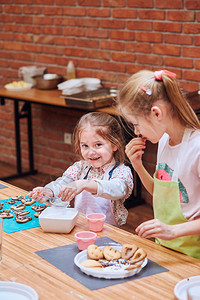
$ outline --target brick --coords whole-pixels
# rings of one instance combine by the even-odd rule
[[[86,14],[86,9],[82,7],[65,7],[63,13],[66,16],[85,16]]]
[[[145,43],[131,42],[127,42],[125,46],[125,50],[129,52],[135,52],[150,53],[151,51],[151,45],[149,43]]]
[[[137,16],[137,12],[134,8],[134,10],[129,8],[129,9],[122,8],[118,9],[120,8],[114,8],[112,11],[112,17],[115,18],[124,18],[129,19],[136,18]]]
[[[144,21],[140,22],[142,21],[127,21],[127,29],[137,30],[141,30],[150,31],[152,30],[152,22]]]
[[[47,7],[42,7],[42,14],[47,15],[54,15],[52,16],[57,15],[63,15],[63,9],[62,7],[58,7],[46,6]]]
[[[200,36],[195,36],[193,37],[194,43],[194,45],[199,46],[200,44]]]
[[[195,15],[194,11],[168,11],[167,14],[167,20],[174,21],[176,21],[191,22],[195,20]]]
[[[180,54],[180,46],[174,46],[159,44],[154,44],[152,47],[152,53],[160,54],[164,55],[168,55],[179,56]]]
[[[148,65],[147,65],[144,63],[143,65],[139,64],[141,65],[137,64],[127,64],[126,67],[126,72],[130,74],[133,74],[141,70],[152,70],[152,67]]]
[[[166,43],[182,45],[191,45],[192,43],[192,37],[190,35],[186,35],[172,34],[165,34],[164,37],[164,42]]]
[[[41,33],[47,35],[62,35],[62,28],[60,27],[46,26],[41,28]]]
[[[66,36],[66,35],[71,36],[84,36],[84,30],[83,28],[73,27],[69,28],[71,27],[67,27],[63,28],[63,35]]]
[[[134,62],[135,60],[135,54],[129,53],[116,52],[112,52],[112,55],[111,56],[113,61],[129,62]]]
[[[185,91],[191,92],[199,90],[199,85],[198,83],[185,81],[182,80],[180,83],[181,88]]]
[[[148,42],[155,43],[162,42],[162,35],[161,33],[157,33],[149,32],[148,33],[142,32],[136,32],[135,35],[135,40],[137,41],[144,42]]]
[[[25,25],[21,26],[21,30],[19,30],[23,33],[27,33],[40,34],[41,28],[39,25],[28,25],[24,26]]]
[[[183,79],[187,80],[196,81],[200,81],[200,71],[195,70],[197,71],[195,71],[183,70]]]
[[[44,5],[53,5],[54,1],[55,0],[34,0],[34,4],[37,5],[39,4]],[[32,4],[32,0],[30,0],[31,2]],[[27,1],[25,0],[24,0],[25,2]]]
[[[163,57],[161,56],[156,55],[144,54],[138,54],[137,53],[136,58],[137,63],[154,65],[162,65],[163,63]]]
[[[108,36],[108,32],[107,30],[97,29],[92,29],[88,28],[90,29],[85,29],[85,36],[92,38],[92,37],[101,38],[107,38]]]
[[[147,8],[151,8],[149,7],[153,8],[153,1],[151,0],[127,0],[127,5],[128,7]]]
[[[194,65],[195,69],[200,69],[200,60],[195,60]]]
[[[39,62],[45,64],[55,64],[55,56],[49,55],[38,54],[36,57],[36,62]]]
[[[102,69],[106,71],[120,72],[124,72],[125,70],[125,66],[126,65],[112,62],[102,62]]]
[[[200,1],[198,0],[191,0],[193,1],[189,0],[185,0],[185,5],[186,9],[194,9],[195,10],[200,9]]]
[[[27,42],[32,42],[33,41],[32,36],[32,35],[27,34],[15,33],[15,35],[14,36],[16,41]]]
[[[12,15],[7,14],[3,13],[4,14],[0,14],[0,20],[2,23],[6,23],[13,22],[14,18],[14,16]]]
[[[138,15],[140,19],[145,19],[160,20],[164,20],[165,18],[165,12],[161,10],[155,10],[149,9],[151,10],[140,10],[138,11]]]
[[[110,9],[106,8],[87,8],[87,15],[91,17],[110,17],[111,15]]]
[[[31,44],[24,44],[23,47],[24,52],[25,51],[32,52],[41,53],[42,49],[43,48],[39,45]]]
[[[3,41],[3,40],[12,41],[14,40],[14,35],[15,34],[11,33],[0,32],[0,40]]]
[[[121,20],[109,20],[104,19],[100,20],[100,27],[104,28],[108,28],[123,29],[125,28],[125,22]]]
[[[17,54],[16,52],[15,59],[23,61],[30,61],[30,62],[34,61],[35,55],[33,53],[19,52]]]
[[[88,49],[87,52],[87,57],[90,58],[101,59],[105,60],[109,60],[110,58],[110,53],[108,51],[98,50],[93,51],[93,50]]]
[[[172,23],[168,22],[154,22],[153,27],[153,28],[155,31],[172,32],[181,32],[182,28],[181,30],[182,24],[173,22]]]
[[[59,36],[55,36],[54,39],[54,45],[67,45],[71,46],[75,45],[75,38]]]
[[[43,44],[53,44],[54,40],[52,36],[38,35],[34,35],[33,37],[33,41],[34,43]]]
[[[0,64],[1,68],[8,68],[9,64],[8,65],[8,61],[1,59],[0,60]]]
[[[200,54],[199,47],[183,47],[182,50],[182,56],[185,57],[192,57],[196,58],[200,57]]]
[[[93,48],[98,48],[99,42],[98,40],[90,39],[92,40],[88,39],[79,39],[76,44],[78,47]]]
[[[21,43],[13,42],[4,42],[4,49],[10,50],[14,50],[18,51],[22,50],[23,46]]]
[[[122,40],[131,41],[129,40],[134,40],[134,33],[133,31],[129,31],[125,30],[127,31],[114,30],[110,30],[110,31],[109,35],[110,39]]]
[[[20,14],[21,12],[21,6],[17,5],[15,5],[11,4],[13,5],[5,5],[4,8],[4,12],[14,14]]]
[[[89,27],[98,27],[99,23],[99,20],[95,19],[87,18],[78,18],[80,19],[76,20],[76,26]]]
[[[86,55],[86,51],[85,49],[71,48],[67,48],[64,50],[64,54],[70,57],[70,56],[85,57]]]
[[[116,1],[110,0],[102,0],[101,2],[103,3],[101,4],[104,8],[104,6],[107,7],[105,6],[112,7],[122,7],[126,6],[126,4],[125,0],[114,0]]]
[[[78,4],[78,5],[83,6],[100,6],[100,0],[77,0]]]
[[[110,41],[102,40],[100,43],[100,47],[101,49],[116,50],[123,51],[124,49],[124,43],[122,42],[114,41]]]
[[[55,0],[55,4],[58,5],[64,5],[65,7],[66,3],[66,0]],[[71,6],[75,5],[75,0],[67,0],[67,4],[68,6],[71,5]]]
[[[54,25],[70,26],[74,26],[76,25],[75,18],[71,17],[66,17],[68,18],[60,16],[58,17],[55,16],[54,19]]]
[[[43,53],[52,54],[59,55],[63,55],[63,50],[64,49],[53,46],[44,46],[42,47],[42,51]]]
[[[182,58],[178,57],[175,58],[171,57],[165,57],[164,60],[164,65],[169,66],[177,67],[182,68],[193,68],[193,60],[191,59]]]
[[[196,12],[196,18],[197,22],[200,22],[200,12]]]
[[[87,60],[79,60],[78,63],[78,67],[83,68],[100,69],[101,67],[101,62],[92,60],[85,59]]]
[[[24,14],[41,14],[41,10],[43,9],[39,6],[32,6],[34,5],[28,6],[26,5],[25,7],[24,5],[22,9]]]
[[[116,73],[107,72],[101,71],[94,71],[94,77],[96,78],[100,78],[98,79],[110,82],[114,82],[115,83],[117,79],[117,77]]]
[[[4,32],[14,32],[12,33],[16,32],[20,32],[22,30],[22,26],[18,25],[20,26],[16,26],[16,24],[5,24],[4,27]]]
[[[155,8],[163,8],[168,9],[166,8],[173,9],[179,9],[183,8],[183,1],[181,0],[175,0],[177,1],[171,0],[165,0],[159,1],[161,0],[155,0]]]
[[[53,23],[53,19],[52,17],[48,17],[48,18],[44,16],[38,17],[39,16],[34,16],[33,19],[33,24],[42,25],[52,25]]]
[[[183,24],[183,29],[184,33],[195,34],[200,34],[200,24]]]

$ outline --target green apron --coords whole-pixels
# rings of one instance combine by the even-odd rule
[[[171,225],[183,223],[188,221],[183,215],[181,207],[179,190],[178,177],[179,168],[181,164],[181,160],[184,156],[184,151],[187,146],[191,130],[186,129],[184,134],[179,152],[172,177],[172,181],[164,181],[157,179],[154,174],[154,184],[153,201],[154,217],[164,223]],[[200,259],[200,234],[180,237],[169,241],[167,241],[157,238],[156,242],[164,246],[188,255],[198,259]],[[163,147],[158,154],[158,158],[163,149],[165,145]]]

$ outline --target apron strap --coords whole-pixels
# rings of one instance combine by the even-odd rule
[[[176,161],[172,177],[172,181],[174,181],[178,182],[178,178],[180,166],[181,166],[181,162],[183,158],[185,150],[188,145],[189,138],[191,133],[191,129],[190,128],[186,128],[182,139],[181,145]]]
[[[108,174],[109,176],[108,180],[110,180],[112,176],[114,169],[118,167],[120,164],[120,162],[116,162],[114,167],[110,170]],[[90,167],[85,176],[83,179],[87,179],[89,173],[91,169],[91,167]]]

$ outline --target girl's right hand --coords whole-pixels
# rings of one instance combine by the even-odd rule
[[[35,200],[39,202],[43,202],[42,203],[46,202],[51,198],[54,196],[52,190],[48,188],[41,187],[37,187],[35,188],[30,192],[29,192],[27,196],[30,197],[31,197]]]
[[[131,163],[133,167],[136,171],[142,166],[142,156],[144,152],[143,149],[147,148],[146,147],[146,139],[141,137],[136,137],[138,138],[134,138],[126,145],[125,152]]]

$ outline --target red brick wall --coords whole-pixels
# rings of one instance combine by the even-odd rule
[[[133,73],[141,69],[156,69],[166,68],[176,73],[182,87],[188,91],[199,90],[200,75],[200,0],[194,0],[73,0],[0,0],[0,86],[18,78],[18,70],[20,66],[35,65],[48,67],[48,71],[65,75],[68,61],[72,59],[76,67],[77,77],[99,77],[105,85],[114,86],[119,86]],[[75,123],[82,114],[78,111],[73,113],[64,109],[44,107],[40,105],[33,105],[33,121],[35,160],[36,167],[40,172],[60,174],[75,158],[71,147],[63,144],[63,132],[72,132]],[[0,126],[5,130],[1,130],[0,141],[0,160],[15,164],[15,147],[12,103],[6,102],[5,106],[0,107]],[[148,145],[145,159],[148,169],[152,172],[154,168],[155,154],[155,146]],[[27,167],[27,149],[25,120],[22,120],[23,163]]]

